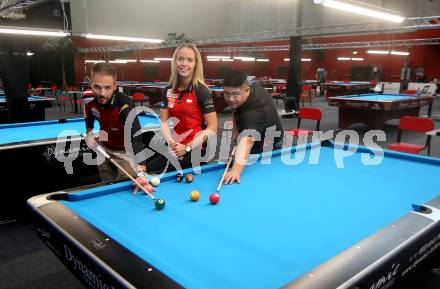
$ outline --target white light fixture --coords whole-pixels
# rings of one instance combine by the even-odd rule
[[[235,60],[233,59],[230,58],[226,59],[221,59],[222,62],[232,62]]]
[[[253,57],[246,57],[236,56],[238,57],[234,57],[234,59],[244,61],[255,61],[255,58]]]
[[[208,60],[209,58],[218,59],[230,59],[230,57],[228,56],[207,56]]]
[[[85,60],[85,63],[103,63],[106,61],[102,60]]]
[[[309,58],[301,58],[301,61],[304,62],[310,62],[313,60]]]
[[[47,36],[60,37],[64,37],[70,35],[70,33],[62,32],[63,31],[45,30],[41,30],[23,29],[19,29],[2,27],[0,29],[0,33],[7,34],[25,35],[36,36]]]
[[[137,60],[135,59],[115,59],[115,61],[122,62],[128,62],[126,63],[131,62],[137,62]]]
[[[352,61],[364,61],[364,58],[351,58]]]
[[[269,62],[269,59],[256,59],[257,62]]]
[[[390,53],[390,51],[388,50],[368,50],[367,53],[372,54],[380,54],[385,55]]]
[[[116,64],[127,64],[127,62],[125,61],[115,60],[113,61],[109,61],[109,63]]]
[[[141,63],[158,63],[161,61],[157,60],[140,60]]]
[[[352,59],[348,57],[347,57],[338,57],[337,60],[342,61],[348,61]]]
[[[400,51],[396,51],[392,50],[391,53],[393,55],[399,55],[406,56],[410,54],[409,52]]]
[[[135,42],[155,43],[160,43],[164,41],[160,39],[142,38],[136,37],[116,36],[106,35],[88,34],[84,34],[85,37],[91,39],[110,40],[124,41]]]
[[[320,4],[325,6],[353,13],[362,15],[376,18],[396,23],[401,23],[405,18],[390,11],[377,6],[368,5],[360,2],[348,0],[314,0],[314,4]]]
[[[31,56],[35,54],[32,52],[27,52],[26,54],[27,56]]]
[[[255,58],[253,57],[249,57],[237,56],[233,58],[237,60],[248,61],[255,61]]]
[[[291,60],[288,58],[284,58],[284,62],[285,61],[287,62]]]
[[[210,58],[206,60],[212,62],[217,62],[221,60],[219,59],[214,58]]]
[[[154,60],[163,61],[172,61],[172,58],[167,58],[155,57]]]

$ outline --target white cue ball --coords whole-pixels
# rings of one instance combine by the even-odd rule
[[[152,186],[156,187],[157,186],[160,184],[160,179],[158,177],[154,177],[150,180],[152,181],[150,182]]]

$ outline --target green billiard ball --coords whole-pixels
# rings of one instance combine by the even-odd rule
[[[157,210],[162,210],[165,206],[165,202],[164,200],[159,198],[159,200],[158,198],[155,202],[155,206]]]

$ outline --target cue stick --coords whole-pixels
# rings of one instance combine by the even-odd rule
[[[227,163],[226,167],[219,184],[216,191],[217,194],[220,190],[223,184],[224,180],[225,177],[231,163],[234,155],[235,155],[236,147],[238,146],[235,146],[232,151]]]
[[[134,178],[119,164],[106,152],[102,146],[98,145],[97,145],[96,149],[105,157],[107,158],[119,169],[127,176],[142,190],[148,195],[151,199],[156,200],[156,197],[149,192]]]

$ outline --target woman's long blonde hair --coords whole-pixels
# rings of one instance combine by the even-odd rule
[[[195,45],[191,43],[183,43],[178,46],[174,52],[172,59],[171,66],[171,74],[170,78],[169,83],[173,90],[178,88],[179,84],[179,76],[177,68],[177,55],[179,50],[183,48],[187,47],[193,50],[195,54],[195,59],[196,63],[193,74],[192,78],[191,83],[194,88],[198,88],[199,85],[203,85],[206,86],[204,78],[203,69],[202,57],[199,51]]]

